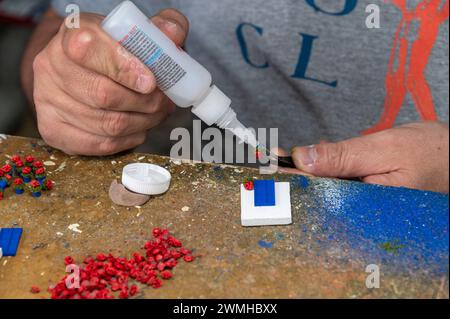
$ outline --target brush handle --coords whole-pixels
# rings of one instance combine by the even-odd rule
[[[278,162],[278,166],[280,167],[291,168],[296,168],[296,165],[295,165],[291,156],[281,156],[277,157]]]

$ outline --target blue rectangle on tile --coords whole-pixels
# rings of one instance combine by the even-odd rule
[[[16,254],[20,240],[23,230],[22,228],[4,228],[0,229],[0,246],[2,249],[3,256],[16,256]]]
[[[254,183],[254,205],[257,206],[275,206],[275,181],[273,180],[255,180]]]

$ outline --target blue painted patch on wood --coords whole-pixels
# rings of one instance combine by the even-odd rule
[[[305,188],[305,177],[294,176],[291,180],[294,190],[291,194],[294,202],[306,208],[306,215],[301,218],[300,230],[302,234],[298,243],[302,245],[309,242],[301,238],[314,238],[319,247],[318,254],[328,257],[360,262],[364,265],[375,264],[383,266],[385,270],[405,272],[419,270],[428,273],[437,272],[441,274],[449,272],[449,197],[445,194],[402,188],[389,187],[339,180],[315,178],[307,178],[309,187]]]
[[[263,248],[271,248],[273,247],[273,243],[272,242],[268,242],[263,240],[259,240],[261,241],[258,241],[258,245]]]

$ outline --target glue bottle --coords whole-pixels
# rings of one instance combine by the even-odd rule
[[[208,70],[195,60],[179,47],[151,22],[149,18],[130,1],[124,1],[115,8],[102,22],[102,29],[131,53],[141,60],[155,75],[158,87],[178,106],[184,108],[192,106],[192,112],[209,126],[215,124],[221,128],[230,130],[243,141],[256,148],[257,142],[253,132],[248,129],[237,119],[235,111],[230,107],[231,101],[219,88],[212,84],[212,77]]]

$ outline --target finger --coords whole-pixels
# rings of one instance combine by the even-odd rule
[[[306,175],[311,176],[311,175],[298,169],[292,168],[283,167],[274,165],[272,166],[280,173],[288,174],[301,175]],[[271,148],[271,153],[277,156],[289,156],[289,153],[283,149],[278,147],[276,148]]]
[[[391,174],[388,173],[386,174],[372,175],[361,178],[363,182],[368,184],[372,184],[388,186],[402,186],[392,178]]]
[[[298,169],[292,168],[278,167],[278,172],[285,174],[300,175],[308,176],[312,177],[314,176],[310,174],[305,172]]]
[[[145,113],[154,113],[160,111],[162,107],[167,106],[168,103],[167,98],[159,89],[155,89],[151,94],[143,94],[136,92],[113,81],[107,77],[82,68],[74,63],[67,61],[66,68],[56,70],[59,81],[55,81],[55,84],[67,94],[71,96],[76,100],[91,107],[117,111],[125,111]]]
[[[176,45],[181,47],[184,43],[186,39],[187,35],[189,31],[189,23],[186,17],[178,11],[174,9],[164,9],[155,16],[151,18],[152,22],[164,33],[173,41]]]
[[[395,171],[390,173],[367,176],[362,179],[362,181],[369,184],[373,184],[387,186],[400,187],[404,187],[408,188],[425,190],[428,189],[426,182],[422,182],[424,181],[416,176],[415,172],[399,171]],[[428,190],[433,190],[432,188]]]
[[[128,52],[118,43],[111,38],[101,29],[100,24],[102,20],[102,16],[92,15],[83,15],[83,28],[66,30],[62,42],[62,49],[66,55],[68,57],[77,64],[92,71],[106,76],[116,82],[129,88],[130,89],[144,94],[152,92],[156,87],[156,80],[152,72],[137,58]]]
[[[278,156],[287,156],[289,155],[288,152],[281,148],[277,147],[278,148],[271,148],[270,152]]]
[[[64,121],[87,132],[98,135],[110,137],[125,136],[135,133],[146,131],[162,122],[168,116],[168,107],[162,110],[151,114],[132,112],[112,111],[90,107],[74,100],[63,93],[59,93],[51,102],[60,107],[53,106]]]
[[[294,162],[298,168],[315,176],[334,177],[341,177],[345,178],[366,176],[387,173],[396,169],[394,158],[395,149],[388,143],[385,135],[391,133],[379,133],[377,134],[352,139],[337,143],[331,143],[321,144],[304,147],[298,147],[293,150],[293,158]]]
[[[103,156],[110,155],[133,148],[144,143],[146,136],[146,132],[132,134],[128,136],[120,137],[107,137],[91,134],[80,129],[76,128],[69,124],[60,122],[56,123],[52,123],[53,129],[48,133],[42,133],[48,130],[44,127],[48,124],[44,122],[38,128],[43,136],[46,143],[53,147],[57,148],[70,155]]]

